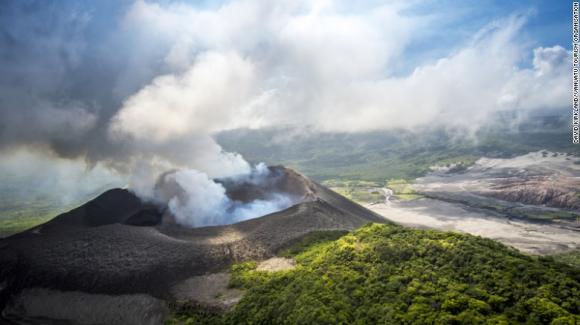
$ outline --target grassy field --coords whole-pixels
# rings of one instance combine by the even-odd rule
[[[422,195],[416,193],[410,186],[409,182],[403,179],[392,179],[387,182],[387,187],[392,190],[393,190],[394,194],[397,199],[405,201],[417,199],[422,197]]]
[[[26,199],[22,196],[11,195],[5,192],[0,201],[0,238],[14,234],[41,224],[51,219],[59,214],[72,208],[74,206],[63,206],[60,203],[45,197],[30,197]]]
[[[56,212],[42,215],[38,215],[38,214],[30,216],[31,215],[22,216],[18,217],[8,216],[0,220],[0,238],[9,236],[16,233],[20,232],[38,225],[48,221],[56,216]]]
[[[354,201],[361,203],[372,203],[383,202],[385,199],[384,195],[381,191],[382,187],[386,187],[393,190],[395,199],[406,201],[421,198],[422,196],[411,189],[409,181],[402,179],[392,179],[385,182],[357,180],[350,180],[330,179],[322,182],[322,184],[330,188],[336,192]]]
[[[378,190],[385,185],[383,183],[373,181],[351,180],[330,179],[322,182],[322,184],[330,188],[336,192],[352,200],[357,202],[370,203],[384,200],[384,196]]]

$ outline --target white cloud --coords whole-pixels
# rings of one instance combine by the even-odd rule
[[[130,30],[142,25],[153,38],[163,39],[169,44],[165,61],[171,73],[162,74],[126,100],[110,124],[110,135],[117,141],[129,143],[130,148],[144,157],[158,157],[220,177],[247,172],[249,167],[240,156],[225,154],[211,138],[212,133],[234,128],[290,125],[309,125],[319,130],[356,132],[397,127],[416,127],[429,124],[475,127],[501,110],[553,109],[567,106],[569,52],[560,47],[534,49],[518,38],[527,17],[517,15],[492,22],[448,55],[417,67],[405,77],[390,74],[409,51],[415,33],[426,27],[429,21],[402,14],[405,7],[398,2],[349,13],[332,1],[314,2],[244,0],[227,3],[219,8],[199,9],[182,3],[163,5],[137,1],[123,20]],[[525,67],[524,59],[533,51],[533,66]]]
[[[136,139],[159,143],[194,134],[207,133],[218,130],[223,127],[224,122],[235,124],[236,112],[240,104],[246,102],[256,94],[251,93],[255,86],[255,74],[253,65],[234,53],[207,52],[202,55],[198,56],[194,63],[183,73],[178,75],[165,75],[155,78],[151,84],[142,89],[126,101],[123,108],[114,119],[112,125],[112,132],[128,134]],[[231,118],[224,119],[227,115]]]
[[[561,108],[567,104],[566,90],[568,79],[566,72],[568,52],[560,47],[534,49],[533,68],[520,68],[522,61],[532,48],[517,39],[526,17],[516,16],[493,22],[475,35],[471,41],[448,56],[418,67],[409,76],[393,77],[388,72],[401,60],[416,31],[418,19],[404,15],[400,4],[373,8],[351,15],[338,10],[331,0],[312,4],[285,2],[274,4],[260,0],[231,2],[215,10],[190,8],[184,4],[164,6],[137,1],[126,22],[145,25],[172,39],[174,43],[166,58],[175,66],[186,65],[185,70],[159,77],[127,101],[112,126],[135,136],[139,133],[148,134],[150,140],[165,140],[186,135],[191,130],[211,132],[240,127],[294,124],[310,124],[322,130],[355,132],[393,127],[411,127],[428,123],[445,123],[467,125],[480,121],[500,110],[511,109]]]
[[[501,108],[508,109],[546,109],[561,108],[568,104],[570,93],[571,78],[570,69],[572,57],[570,52],[559,46],[555,46],[549,48],[539,47],[534,50],[533,67],[529,69],[522,69],[514,72],[509,80],[505,83],[498,103]]]
[[[177,75],[165,75],[155,78],[152,83],[141,90],[126,101],[123,108],[112,121],[110,132],[112,140],[127,144],[134,153],[135,161],[156,161],[155,165],[165,166],[170,162],[175,167],[199,169],[212,177],[223,177],[246,173],[249,169],[249,165],[240,155],[224,152],[210,136],[211,132],[219,130],[225,122],[235,125],[238,105],[247,101],[253,96],[254,80],[254,70],[252,65],[234,53],[221,53],[207,52],[196,58],[195,62],[184,73]],[[224,120],[225,115],[234,118]],[[150,170],[156,166],[149,166]]]

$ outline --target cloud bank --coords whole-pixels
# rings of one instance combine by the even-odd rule
[[[414,45],[422,32],[436,30],[445,16],[413,14],[414,2],[393,1],[385,5],[373,3],[356,5],[340,1],[280,1],[246,0],[205,3],[201,5],[178,1],[12,1],[3,1],[0,10],[0,151],[17,147],[42,148],[64,157],[81,157],[92,163],[99,162],[123,171],[157,173],[173,168],[194,168],[214,178],[248,173],[251,167],[238,155],[224,152],[211,137],[214,133],[235,128],[298,125],[307,125],[318,131],[358,132],[398,127],[419,128],[423,125],[477,126],[491,116],[505,110],[559,109],[568,105],[570,52],[561,46],[542,47],[523,35],[528,15],[516,13],[490,22],[443,54],[423,60],[402,75],[398,68],[416,56]]]
[[[177,35],[167,60],[173,62],[177,52],[195,53],[193,61],[179,60],[182,71],[161,76],[131,97],[123,106],[112,126],[134,136],[151,135],[158,141],[184,136],[188,129],[205,129],[210,132],[240,127],[255,127],[291,124],[311,124],[323,131],[341,131],[354,132],[442,123],[463,126],[476,124],[499,111],[510,110],[557,109],[567,106],[569,82],[568,64],[571,54],[560,46],[531,48],[518,38],[526,21],[526,16],[513,16],[491,23],[479,32],[464,46],[445,57],[415,68],[411,74],[400,77],[389,76],[389,68],[399,60],[405,60],[404,49],[413,36],[412,18],[403,16],[397,6],[376,7],[359,14],[346,14],[335,11],[330,1],[324,6],[301,7],[268,5],[258,1],[229,3],[216,11],[192,10],[179,5],[162,6],[140,2],[133,7],[128,17],[132,23],[152,26],[170,35]],[[522,67],[523,59],[533,54],[532,66]],[[160,122],[157,116],[166,116]],[[246,15],[233,15],[241,11]]]

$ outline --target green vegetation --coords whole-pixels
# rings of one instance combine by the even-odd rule
[[[370,203],[383,202],[385,198],[381,188],[386,187],[393,190],[395,197],[400,200],[405,201],[413,200],[423,197],[422,195],[416,193],[411,187],[409,181],[402,179],[392,179],[384,183],[368,181],[352,180],[344,180],[332,179],[323,181],[322,184],[330,188],[334,191],[354,201],[361,203]]]
[[[456,171],[460,171],[458,170],[464,169],[472,165],[480,158],[479,156],[469,155],[462,155],[464,156],[460,156],[452,157],[447,159],[443,159],[437,162],[436,166],[445,167],[452,167],[450,166],[455,165],[457,166],[453,169]]]
[[[187,313],[177,312],[170,324],[190,324],[194,322],[217,324],[520,324],[577,324],[580,320],[580,274],[576,269],[559,263],[552,258],[538,258],[524,255],[492,240],[463,234],[409,229],[394,225],[370,224],[333,241],[311,238],[309,247],[303,242],[297,243],[299,249],[292,250],[298,263],[296,268],[288,271],[270,272],[257,271],[255,262],[240,263],[231,268],[231,286],[246,289],[246,295],[233,310],[223,315],[213,314],[209,317],[200,317],[199,311],[189,319]]]
[[[422,195],[416,193],[411,187],[409,182],[403,179],[392,179],[387,182],[387,187],[393,191],[396,197],[400,200],[407,201],[416,199],[422,197]]]
[[[60,206],[51,201],[41,198],[32,198],[22,202],[15,200],[8,200],[12,198],[7,195],[0,199],[0,238],[8,236],[36,226],[50,220],[67,209]]]
[[[216,311],[208,310],[200,305],[180,302],[170,305],[169,308],[173,311],[170,319],[166,320],[165,325],[185,325],[218,324],[223,323],[222,316]]]
[[[580,271],[580,250],[574,250],[572,251],[551,256],[553,259],[559,262],[572,266],[576,268]]]
[[[11,235],[25,230],[31,228],[48,221],[53,218],[56,214],[47,214],[32,216],[12,217],[8,217],[5,219],[0,219],[0,238],[9,236]]]
[[[544,221],[557,220],[564,220],[573,221],[580,220],[580,214],[570,211],[532,211],[528,210],[524,211],[520,210],[511,210],[511,214],[520,217],[528,219]]]
[[[292,257],[297,255],[317,245],[320,245],[337,239],[348,233],[347,231],[313,231],[304,236],[294,243],[289,247],[280,251],[277,255],[284,257]]]
[[[384,185],[378,182],[355,180],[342,180],[332,179],[321,182],[323,185],[328,187],[340,194],[356,202],[376,202],[384,200],[384,195],[379,192],[379,189]]]

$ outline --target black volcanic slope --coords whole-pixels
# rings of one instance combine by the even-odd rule
[[[283,167],[270,167],[276,177],[266,185],[301,198],[299,203],[283,211],[232,225],[190,229],[176,225],[169,214],[159,211],[156,207],[143,203],[129,191],[121,189],[109,190],[93,200],[42,225],[0,241],[0,310],[4,308],[13,296],[26,288],[46,288],[69,291],[110,294],[124,294],[145,293],[164,298],[173,284],[192,276],[220,270],[234,262],[271,257],[275,252],[310,232],[321,230],[352,230],[370,222],[385,222],[381,217],[291,170]],[[225,183],[229,195],[241,199],[260,195],[260,189],[249,186],[246,192],[243,185],[229,186]]]

